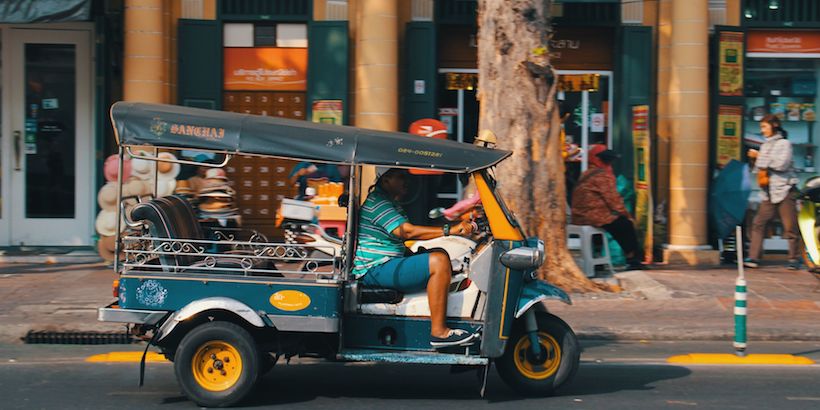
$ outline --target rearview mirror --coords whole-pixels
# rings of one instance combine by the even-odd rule
[[[433,219],[437,219],[445,215],[444,214],[445,209],[443,207],[439,207],[437,208],[431,209],[428,214],[428,218]]]

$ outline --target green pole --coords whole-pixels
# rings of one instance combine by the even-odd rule
[[[734,344],[735,354],[739,356],[745,356],[747,344],[746,329],[747,303],[747,290],[744,272],[743,261],[743,244],[741,226],[736,226],[736,250],[738,270],[738,276],[735,283],[734,330]]]

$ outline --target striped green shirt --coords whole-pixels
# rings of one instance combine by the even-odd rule
[[[390,233],[408,220],[404,210],[397,204],[389,199],[384,191],[377,187],[369,194],[360,210],[360,219],[353,273],[356,277],[361,277],[369,270],[386,262],[393,258],[403,256],[405,251],[403,240]]]

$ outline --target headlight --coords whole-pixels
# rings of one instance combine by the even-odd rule
[[[502,254],[500,260],[503,265],[514,270],[522,270],[533,269],[537,267],[542,263],[544,256],[543,257],[544,251],[538,248],[524,247],[517,248],[506,252]]]

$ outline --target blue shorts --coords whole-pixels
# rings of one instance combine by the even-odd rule
[[[400,257],[394,258],[383,264],[370,269],[362,278],[362,285],[365,287],[394,289],[402,292],[409,293],[426,289],[427,283],[430,277],[429,266],[429,254],[425,253],[404,257]]]

